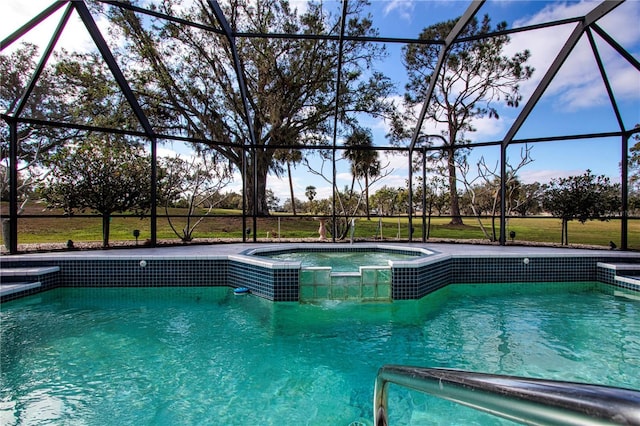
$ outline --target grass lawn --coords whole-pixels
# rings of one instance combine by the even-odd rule
[[[54,218],[41,216],[57,212],[43,211],[38,205],[30,207],[26,214],[40,217],[20,217],[19,222],[19,244],[46,243],[65,243],[69,240],[76,242],[102,241],[101,217],[74,217]],[[317,238],[319,222],[311,216],[294,218],[286,215],[257,219],[257,236],[258,240],[284,238]],[[515,242],[560,243],[561,225],[559,218],[515,218],[508,221],[508,230],[516,233]],[[607,222],[593,221],[582,224],[574,221],[569,223],[569,243],[574,244],[598,245],[608,247],[611,240],[619,246],[621,224],[618,219]],[[356,219],[354,238],[361,240],[373,240],[381,237],[385,240],[407,240],[409,231],[408,218],[372,217],[370,221],[365,218]],[[242,239],[242,219],[239,211],[220,210],[213,213],[218,216],[204,218],[193,233],[195,239],[215,238]],[[450,226],[448,218],[433,217],[431,221],[429,237],[435,239],[486,240],[476,218],[466,218],[463,226]],[[115,217],[111,219],[110,242],[130,241],[132,245],[136,241],[132,232],[136,229],[140,231],[139,242],[144,242],[150,235],[150,220],[133,217]],[[165,217],[158,217],[158,239],[179,241]],[[640,220],[630,220],[628,240],[630,248],[640,249]],[[422,217],[413,218],[414,241],[422,241]],[[186,225],[187,217],[177,217],[171,220],[179,231]],[[483,224],[491,233],[491,219],[484,219]],[[247,228],[253,228],[253,218],[247,218]],[[185,214],[181,209],[175,209],[170,214]],[[199,218],[190,218],[192,224]],[[6,212],[5,204],[1,211]],[[163,210],[159,215],[165,215]]]
[[[516,233],[515,242],[522,242],[561,243],[561,220],[552,218],[516,218],[508,220],[507,231]],[[569,244],[600,245],[608,247],[611,240],[619,247],[620,241],[621,220],[612,220],[608,222],[592,221],[581,224],[575,221],[569,223]],[[441,239],[486,239],[476,218],[466,218],[463,226],[449,226],[449,218],[432,218],[429,237]],[[640,221],[629,221],[628,240],[630,247],[640,248]],[[386,220],[383,229],[385,237],[397,237],[397,218]],[[422,240],[422,219],[416,217],[413,221],[414,233],[414,239]],[[408,235],[407,219],[403,218],[400,225],[402,238],[407,239]],[[359,236],[358,225],[362,225],[363,232],[370,230],[370,224],[366,224],[366,219],[362,219],[357,222],[356,229],[356,236]],[[483,224],[491,236],[491,219],[484,219]],[[499,237],[499,219],[496,219],[496,236]]]

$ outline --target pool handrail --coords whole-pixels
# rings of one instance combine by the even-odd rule
[[[376,378],[374,392],[374,425],[379,426],[388,426],[388,384],[392,383],[454,402],[514,421],[526,424],[547,425],[640,425],[640,391],[599,385],[471,372],[459,370],[391,365],[387,365],[380,368]]]

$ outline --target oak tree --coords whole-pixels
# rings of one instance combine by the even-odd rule
[[[221,6],[233,33],[276,33],[302,37],[234,37],[236,49],[242,64],[241,76],[246,83],[246,97],[249,107],[249,118],[245,110],[231,45],[228,38],[218,32],[158,19],[144,18],[128,10],[112,7],[108,14],[115,28],[119,28],[126,41],[122,47],[121,56],[137,58],[130,74],[136,77],[143,103],[157,105],[156,113],[164,118],[166,127],[175,132],[205,140],[199,147],[216,153],[238,168],[247,170],[244,186],[248,209],[260,215],[268,213],[266,192],[268,174],[283,163],[278,151],[304,145],[323,144],[332,133],[336,101],[340,104],[338,117],[342,130],[357,125],[357,114],[389,115],[393,105],[386,99],[393,87],[388,79],[374,69],[374,61],[384,55],[383,47],[369,42],[344,42],[342,50],[341,88],[336,89],[340,42],[326,36],[340,34],[341,17],[326,10],[322,3],[310,2],[303,13],[299,13],[283,0],[250,1],[242,0]],[[174,1],[155,4],[157,10],[212,28],[221,28],[207,1]],[[349,36],[369,36],[377,34],[370,17],[363,14],[364,0],[348,2],[345,34]],[[255,146],[245,149],[250,143],[250,129],[255,136]]]
[[[17,114],[21,117],[42,120],[46,119],[63,121],[70,116],[69,106],[62,100],[65,94],[64,88],[56,82],[54,67],[45,67],[41,73],[28,98],[25,99],[20,111],[16,111],[36,68],[40,55],[38,48],[34,44],[24,43],[8,54],[0,54],[0,74],[2,82],[0,86],[0,111],[12,117]],[[44,159],[60,145],[70,138],[77,136],[78,131],[19,122],[16,126],[17,160],[19,214],[23,209],[30,198],[34,188],[46,176],[46,171],[41,167]],[[10,127],[3,120],[0,125],[0,191],[4,200],[9,190],[10,145]]]
[[[142,147],[113,135],[99,136],[93,135],[74,144],[69,144],[58,151],[50,159],[48,165],[52,170],[40,192],[48,208],[61,208],[68,215],[89,210],[102,216],[103,247],[109,246],[110,218],[113,213],[132,212],[142,214],[151,207],[151,160]]]
[[[609,178],[603,175],[596,176],[588,169],[583,175],[554,179],[545,187],[543,202],[544,209],[562,220],[562,229],[561,244],[568,245],[568,222],[574,220],[584,223],[588,220],[596,220],[607,221],[610,215],[618,214],[621,206],[620,183],[612,184]]]

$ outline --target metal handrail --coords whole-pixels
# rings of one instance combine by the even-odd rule
[[[458,370],[389,365],[381,367],[376,378],[374,393],[374,417],[376,426],[388,426],[388,409],[387,404],[388,384],[392,383],[448,400],[517,422],[536,425],[640,425],[640,391],[597,385],[479,373]]]

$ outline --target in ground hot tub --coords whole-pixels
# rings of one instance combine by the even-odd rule
[[[405,247],[372,244],[344,245],[313,244],[309,245],[272,246],[248,250],[242,254],[253,257],[261,263],[270,264],[274,267],[295,266],[299,268],[299,300],[303,302],[327,300],[390,301],[392,297],[393,267],[401,266],[406,267],[424,260],[435,252],[423,248]]]
[[[300,262],[302,268],[313,267],[330,267],[332,272],[359,272],[359,268],[363,266],[390,266],[392,261],[410,261],[425,256],[426,254],[418,251],[414,251],[394,249],[386,249],[371,248],[360,250],[328,249],[310,249],[280,250],[274,252],[256,253],[256,255],[270,258],[276,260]]]

